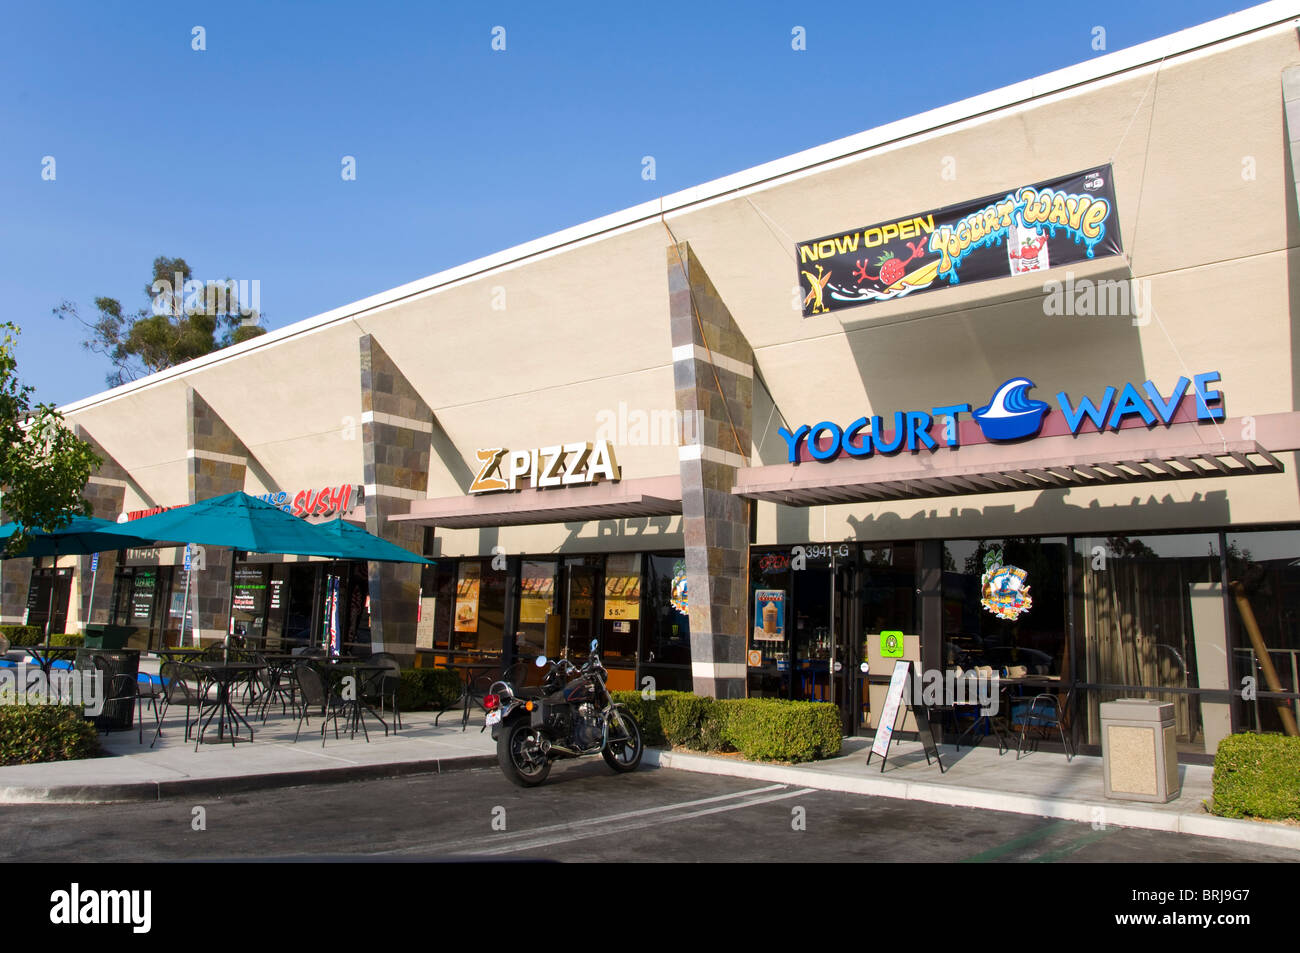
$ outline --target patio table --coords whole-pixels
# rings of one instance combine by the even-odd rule
[[[364,717],[368,714],[373,717],[383,726],[385,737],[388,733],[388,723],[365,700],[362,692],[365,673],[382,672],[389,671],[386,666],[365,663],[363,660],[356,660],[333,657],[304,660],[314,665],[321,671],[327,682],[327,697],[331,696],[344,679],[349,676],[353,677],[356,694],[350,727],[351,736],[354,737],[358,726],[362,727],[364,733]]]
[[[218,741],[224,741],[224,728],[228,716],[231,723],[231,742],[234,747],[238,734],[238,727],[241,723],[248,730],[249,740],[253,741],[253,728],[231,703],[230,692],[232,684],[242,676],[255,672],[261,668],[260,664],[249,662],[223,662],[211,661],[187,663],[187,667],[206,677],[218,687],[217,698],[209,703],[212,709],[202,723],[196,738],[196,751],[204,739],[203,735],[214,716],[218,718]]]

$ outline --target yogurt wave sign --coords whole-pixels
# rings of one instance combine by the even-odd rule
[[[795,464],[808,460],[829,461],[842,455],[854,458],[960,448],[962,415],[969,415],[985,441],[999,443],[1026,440],[1039,436],[1049,413],[1060,422],[1055,431],[1060,435],[1110,431],[1131,427],[1224,420],[1224,395],[1218,386],[1222,376],[1214,370],[1192,376],[1180,376],[1167,391],[1151,380],[1113,385],[1076,398],[1062,390],[1055,395],[1055,406],[1030,395],[1035,381],[1025,377],[1014,377],[998,385],[985,405],[975,408],[969,403],[935,406],[927,410],[894,411],[893,415],[864,415],[845,425],[829,420],[790,429],[783,426],[776,431],[786,445],[788,463]]]
[[[1045,270],[1122,253],[1110,164],[954,205],[800,243],[795,248],[805,318],[845,308],[884,301],[954,285]]]

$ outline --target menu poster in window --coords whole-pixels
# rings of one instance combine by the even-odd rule
[[[259,567],[237,567],[234,572],[232,607],[234,611],[260,615],[264,604],[266,587],[264,570]]]
[[[133,578],[131,601],[131,618],[133,622],[142,623],[148,623],[152,615],[154,596],[156,588],[156,573],[152,571],[136,573]]]
[[[462,563],[459,567],[456,594],[455,623],[455,632],[477,633],[478,621],[478,609],[481,568],[479,563]]]
[[[785,591],[781,589],[756,589],[755,594],[755,627],[753,633],[753,641],[781,642],[785,640],[784,616],[785,612]]]
[[[276,611],[282,608],[283,602],[282,596],[285,579],[273,579],[270,584],[270,599],[269,610]]]
[[[604,593],[604,620],[639,620],[641,574],[640,569],[640,553],[634,554],[614,554],[607,557]]]
[[[520,623],[545,624],[553,611],[554,581],[555,565],[550,562],[525,562],[521,566],[519,619]]]

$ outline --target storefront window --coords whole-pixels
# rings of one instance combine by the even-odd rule
[[[1085,701],[1087,743],[1100,745],[1099,704],[1121,697],[1144,697],[1174,703],[1177,738],[1184,750],[1204,751],[1209,735],[1211,748],[1231,730],[1229,706],[1225,703],[1202,704],[1197,693],[1186,689],[1227,688],[1227,665],[1218,535],[1194,533],[1145,536],[1084,537],[1075,539],[1076,625],[1081,626],[1086,681],[1094,684],[1178,689],[1182,691],[1136,690],[1128,688],[1090,690]]]
[[[557,564],[556,560],[523,560],[520,569],[519,607],[515,641],[516,654],[524,659],[539,656],[558,657],[562,651],[560,626],[561,620],[556,611],[556,595],[555,588]]]
[[[645,557],[646,575],[646,591],[643,603],[644,644],[642,651],[642,672],[654,678],[657,689],[690,691],[692,684],[690,645],[689,598],[684,557],[680,554],[650,556]]]
[[[1229,581],[1228,614],[1233,636],[1232,685],[1240,687],[1248,677],[1259,691],[1300,692],[1300,530],[1283,530],[1227,534],[1227,561]],[[1284,731],[1279,708],[1288,704],[1300,722],[1300,699],[1255,699],[1239,700],[1238,728],[1243,730],[1273,732]],[[1262,651],[1271,661],[1276,683],[1272,683],[1259,661]]]
[[[503,649],[508,574],[506,570],[493,569],[490,560],[460,560],[457,570],[452,639],[453,651],[477,654],[490,654],[499,656]]]
[[[1004,668],[1024,668],[1026,675],[1058,676],[1068,682],[1071,672],[1068,632],[1067,601],[1068,546],[1065,538],[1022,538],[946,541],[943,552],[943,657],[945,667],[959,666],[964,670],[987,666],[999,672]]]
[[[266,620],[269,567],[264,565],[235,565],[230,609],[233,617],[233,634],[251,647],[262,647]]]
[[[641,602],[641,554],[612,554],[605,559],[602,616],[600,632],[603,659],[607,665],[635,667],[641,626],[640,616]]]

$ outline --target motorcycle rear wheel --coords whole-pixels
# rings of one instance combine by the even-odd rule
[[[533,728],[527,719],[521,719],[514,722],[498,735],[498,760],[500,768],[508,780],[521,787],[531,787],[539,785],[547,779],[552,762],[538,747],[541,737],[540,732]]]
[[[628,712],[615,709],[611,717],[611,730],[617,729],[626,734],[629,740],[610,742],[601,753],[610,768],[619,773],[628,773],[636,770],[642,758],[644,748],[641,734],[634,718]]]

